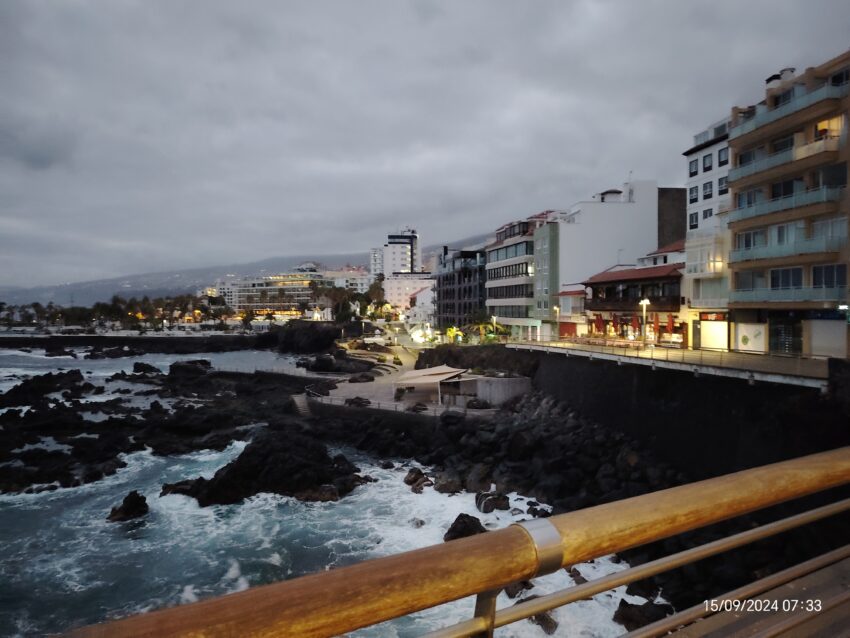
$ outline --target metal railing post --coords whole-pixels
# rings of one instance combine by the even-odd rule
[[[472,638],[493,638],[497,596],[501,590],[496,589],[480,593],[476,598],[476,602],[474,612],[474,619],[483,619],[486,624],[486,628],[482,631],[474,634]]]

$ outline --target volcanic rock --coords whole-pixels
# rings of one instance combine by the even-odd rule
[[[127,495],[120,506],[113,507],[107,519],[109,522],[119,522],[141,517],[148,513],[149,509],[146,498],[134,490]]]
[[[444,541],[449,541],[482,533],[487,531],[483,526],[478,518],[467,514],[460,513],[444,535]]]
[[[648,602],[641,605],[631,604],[622,599],[613,617],[614,621],[624,626],[627,631],[632,631],[652,622],[655,622],[673,613],[674,610],[672,606],[665,604],[657,604],[652,602]]]

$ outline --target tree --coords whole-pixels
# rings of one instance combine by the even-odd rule
[[[245,330],[252,330],[252,326],[251,323],[254,318],[254,314],[253,310],[249,308],[245,312],[244,316],[242,318],[242,325]]]

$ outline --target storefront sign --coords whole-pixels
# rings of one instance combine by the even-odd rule
[[[700,312],[700,321],[727,321],[728,319],[727,313],[723,312]]]

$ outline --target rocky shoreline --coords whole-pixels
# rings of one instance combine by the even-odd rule
[[[175,493],[195,497],[201,506],[237,502],[259,492],[273,492],[311,501],[338,500],[369,479],[342,455],[332,456],[327,447],[345,443],[389,464],[416,460],[429,470],[410,471],[405,481],[414,492],[431,485],[441,493],[474,492],[480,512],[507,508],[505,493],[514,491],[530,497],[523,514],[533,517],[550,515],[547,502],[557,514],[688,483],[689,477],[663,461],[626,435],[583,418],[574,410],[539,392],[510,402],[490,420],[477,420],[448,412],[439,420],[400,413],[379,414],[316,404],[314,417],[303,418],[296,413],[291,397],[309,385],[321,392],[331,387],[331,382],[296,376],[215,372],[205,360],[174,362],[167,372],[137,361],[131,373],[119,373],[111,379],[125,384],[108,402],[88,403],[87,398],[106,394],[106,387],[90,384],[78,369],[28,378],[0,396],[0,407],[9,408],[0,417],[0,492],[17,492],[78,486],[113,474],[124,465],[120,455],[148,449],[155,455],[184,454],[204,449],[223,450],[235,440],[250,441],[240,455],[209,479],[200,478],[163,485],[161,495]],[[813,539],[804,533],[769,540],[631,585],[627,592],[647,599],[646,605],[622,604],[616,619],[630,629],[669,613],[669,607],[654,604],[659,593],[676,608],[684,608],[806,558]],[[748,517],[621,553],[630,564],[638,564],[751,526],[755,519]],[[304,363],[312,369],[330,366],[352,372],[364,365],[338,352]],[[147,505],[131,494],[110,513],[110,520],[120,521],[146,514]],[[150,397],[148,408],[129,406],[124,397]],[[95,422],[84,419],[85,413],[98,411],[106,418]],[[576,583],[582,574],[567,570]],[[466,530],[476,528],[467,520]]]

